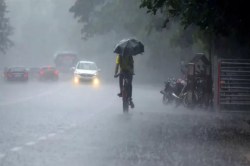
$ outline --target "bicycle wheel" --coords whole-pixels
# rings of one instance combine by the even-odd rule
[[[128,112],[129,107],[127,106],[129,106],[128,101],[123,101],[123,112]]]
[[[129,108],[129,103],[126,89],[125,87],[122,94],[124,95],[122,95],[123,99],[123,112],[128,112]]]

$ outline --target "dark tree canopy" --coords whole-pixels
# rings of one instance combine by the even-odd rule
[[[97,34],[104,34],[113,31],[120,33],[125,30],[132,34],[136,34],[137,35],[141,33],[147,33],[153,26],[157,26],[158,22],[161,21],[159,17],[151,16],[146,14],[146,10],[140,10],[139,5],[140,7],[140,0],[114,0],[110,1],[104,0],[95,0],[91,1],[87,0],[77,0],[74,5],[70,8],[70,12],[72,12],[79,22],[83,23],[83,27],[82,32],[84,38],[89,38]]]
[[[12,30],[12,29],[9,24],[9,20],[10,19],[6,18],[6,5],[4,0],[0,0],[0,51],[4,53],[5,53],[5,52],[12,44],[11,40],[9,38],[10,34],[11,36]]]
[[[87,0],[76,0],[75,4],[69,9],[83,26],[82,32],[84,37],[89,38],[94,35],[103,34],[113,30],[119,33],[122,33],[122,28],[132,34],[139,35],[149,40],[147,36],[152,30],[160,31],[164,28],[171,27],[172,23],[181,23],[182,27],[177,31],[172,41],[171,41],[175,46],[179,46],[185,49],[189,48],[197,41],[201,44],[205,51],[209,50],[213,39],[214,51],[218,56],[240,56],[249,56],[250,50],[250,23],[248,23],[248,7],[245,1],[241,0],[236,2],[223,0],[162,0],[95,0],[91,1]],[[162,36],[168,36],[165,40],[161,41],[167,43],[170,38],[168,31],[162,31]],[[162,48],[154,48],[154,50],[164,49]],[[146,11],[151,14],[146,15]],[[145,10],[140,10],[139,8],[143,8]],[[170,32],[173,34],[176,32]]]
[[[185,28],[191,25],[195,25],[199,27],[203,31],[213,34],[217,36],[230,36],[242,43],[249,44],[250,38],[250,28],[248,12],[250,7],[247,5],[247,1],[241,0],[236,1],[218,0],[164,0],[141,0],[141,8],[147,8],[149,13],[165,12],[167,18],[172,18],[179,17]]]
[[[79,17],[79,21],[82,22],[88,22],[90,17],[94,10],[95,10],[96,6],[103,4],[106,1],[104,0],[90,0],[92,1],[86,0],[77,0],[74,5],[70,8],[70,12],[73,12],[75,17]]]

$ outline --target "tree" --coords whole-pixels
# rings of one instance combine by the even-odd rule
[[[146,14],[146,9],[139,9],[141,0],[110,0],[106,2],[103,0],[87,1],[89,0],[77,0],[70,10],[74,15],[83,25],[82,33],[84,38],[87,39],[97,35],[107,34],[108,32],[115,31],[117,35],[122,38],[128,35],[135,36],[141,40],[142,40],[146,47],[147,52],[150,56],[146,65],[162,71],[171,71],[165,68],[174,68],[178,62],[180,58],[181,53],[185,52],[185,56],[192,55],[192,35],[190,36],[192,29],[190,29],[187,32],[180,29],[176,22],[169,23],[164,14],[158,13],[155,15]],[[173,42],[176,47],[172,47],[170,41],[174,34],[178,33],[177,34],[181,33],[180,37],[185,38],[190,37],[185,42],[181,42],[181,38],[177,41]],[[179,46],[184,47],[183,52],[178,48]],[[187,49],[188,45],[190,48]]]
[[[71,7],[69,11],[72,12],[79,22],[83,23],[83,27],[82,32],[85,38],[91,37],[97,34],[104,34],[111,31],[115,31],[121,33],[125,30],[132,34],[144,33],[149,34],[152,28],[156,28],[160,31],[164,20],[161,15],[155,16],[150,15],[146,15],[146,10],[140,10],[139,8],[140,4],[140,0],[112,0],[108,1],[102,0],[96,0],[92,1],[84,0],[77,0],[73,6]]]
[[[169,40],[173,37],[172,46],[179,46],[183,48],[191,47],[194,42],[192,32],[197,30],[197,28],[189,28],[185,30],[178,28],[178,32],[174,30],[166,31],[162,28],[169,29],[172,23],[169,23],[170,19],[166,18],[165,12],[159,13],[153,13],[156,15],[146,15],[146,10],[139,10],[141,0],[133,1],[135,0],[115,0],[106,2],[103,0],[88,1],[86,0],[77,0],[74,5],[70,8],[70,12],[74,13],[74,17],[78,18],[79,22],[83,23],[83,27],[82,32],[85,39],[92,37],[94,35],[107,33],[111,31],[115,31],[119,34],[122,34],[125,30],[129,33],[136,36],[151,42],[158,43],[169,43]],[[160,49],[166,49],[166,44],[164,48],[155,47],[155,45],[149,44],[154,53]],[[162,32],[162,40],[159,40],[158,32]],[[168,34],[174,34],[172,37]],[[151,40],[155,37],[154,41]],[[176,20],[177,23],[180,20]],[[154,34],[150,33],[154,31]]]
[[[3,53],[5,53],[7,49],[11,46],[12,46],[13,43],[12,42],[9,38],[9,37],[12,33],[12,29],[9,23],[9,19],[6,16],[6,11],[7,13],[5,1],[4,0],[0,0],[0,51]]]
[[[216,44],[223,42],[223,38],[227,38],[226,42],[234,43],[234,45],[236,40],[238,45],[244,45],[249,48],[250,44],[250,30],[249,32],[250,25],[248,16],[248,12],[249,8],[246,1],[242,0],[236,1],[214,0],[205,0],[201,1],[195,0],[141,0],[140,8],[147,8],[149,13],[157,14],[159,12],[164,13],[166,18],[169,19],[179,18],[184,28],[186,28],[191,25],[197,26],[208,38],[212,36],[215,38]],[[217,49],[223,49],[222,47]]]
[[[93,19],[95,14],[98,10],[97,11],[97,6],[101,6],[104,4],[105,0],[90,0],[92,1],[86,0],[76,0],[75,4],[68,10],[73,13],[75,18],[77,18],[79,23],[80,22],[83,23],[84,27],[82,30],[83,36],[83,38],[88,38],[93,35],[93,33],[91,29],[87,30],[89,26],[89,24],[93,23],[94,21]]]

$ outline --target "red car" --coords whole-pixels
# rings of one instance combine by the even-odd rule
[[[28,81],[29,76],[28,72],[25,67],[8,67],[10,68],[5,68],[4,75],[5,80],[8,81]]]
[[[43,81],[44,80],[52,80],[57,81],[59,78],[59,74],[58,70],[54,67],[49,67],[49,66],[47,67],[42,67],[39,72],[39,80]]]

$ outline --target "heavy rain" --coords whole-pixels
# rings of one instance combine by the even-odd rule
[[[244,1],[230,2],[209,0],[202,2],[191,0],[182,1],[174,0],[0,0],[0,166],[106,166],[250,166],[250,160],[250,43],[250,38],[247,7]]]

